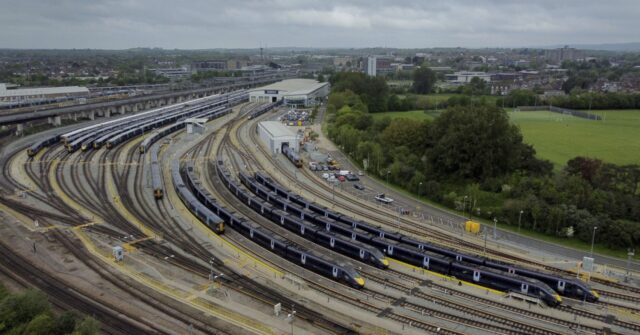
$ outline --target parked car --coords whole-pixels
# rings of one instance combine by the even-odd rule
[[[340,175],[340,176],[337,177],[337,178],[340,182],[344,182],[346,180],[345,176]]]
[[[360,176],[364,176],[364,172],[360,170],[359,172],[358,170],[358,175]]]
[[[377,194],[374,198],[378,201],[389,204],[393,202],[394,200],[390,198],[386,197],[387,196],[383,193]]]
[[[358,181],[360,180],[359,177],[354,174],[348,174],[345,176],[347,180],[352,181]]]
[[[329,174],[327,173],[323,173],[322,176],[323,179],[328,179],[329,178]]]
[[[365,190],[365,187],[363,185],[356,183],[355,184],[354,182],[353,187],[359,190]]]

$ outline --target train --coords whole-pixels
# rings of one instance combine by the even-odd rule
[[[172,161],[172,169],[171,173],[173,185],[176,192],[187,208],[207,226],[211,230],[217,234],[222,234],[225,230],[225,221],[217,215],[197,198],[190,190],[190,188],[203,192],[201,189],[193,187],[193,181],[189,178],[187,179],[188,185],[184,183],[184,181],[180,172],[180,164],[178,160]]]
[[[259,106],[257,109],[249,114],[248,119],[253,119],[259,116],[264,114],[269,111],[270,111],[279,106],[283,104],[283,100],[278,100],[280,101]]]
[[[244,236],[266,249],[304,268],[352,287],[359,289],[363,288],[365,284],[365,280],[355,269],[350,263],[337,262],[329,257],[317,253],[310,250],[306,250],[279,236],[274,236],[274,234],[265,230],[258,225],[247,221],[236,216],[215,201],[211,201],[204,205],[218,215],[226,222],[228,226],[237,231]],[[219,159],[216,164],[216,170],[222,181],[231,192],[238,194],[244,192],[232,178],[228,171],[224,167],[223,161]]]
[[[159,147],[155,145],[152,149],[150,153],[150,162],[151,160],[150,169],[151,177],[153,194],[155,199],[162,199],[164,195],[164,190],[163,185],[161,168],[160,163],[158,159],[158,155]]]
[[[302,168],[303,166],[303,161],[299,154],[294,151],[294,150],[290,148],[288,143],[283,143],[281,149],[282,154],[286,156],[288,160],[292,162],[297,168]]]
[[[42,148],[47,147],[54,144],[59,142],[60,140],[60,135],[53,135],[55,136],[48,137],[34,143],[27,148],[27,153],[29,157],[32,157],[36,155]]]
[[[550,273],[525,268],[511,264],[499,262],[488,258],[473,256],[454,250],[413,239],[400,233],[390,232],[362,221],[354,219],[308,201],[277,184],[270,178],[257,171],[255,175],[256,182],[266,187],[281,199],[289,204],[280,203],[281,208],[286,207],[288,212],[294,215],[303,215],[302,210],[306,212],[305,216],[318,224],[324,224],[327,230],[332,230],[365,242],[373,236],[398,243],[398,245],[408,247],[446,257],[453,260],[506,273],[529,278],[539,281],[552,288],[563,296],[593,302],[599,300],[599,294],[585,283],[575,278],[568,278]],[[353,234],[353,229],[360,231],[366,235]],[[275,197],[271,197],[271,203],[278,203]],[[416,257],[411,264],[416,265]],[[388,247],[380,244],[381,249]],[[351,228],[350,230],[343,227]]]
[[[242,190],[230,189],[241,201],[263,216],[291,231],[300,236],[325,247],[352,258],[382,269],[388,268],[389,263],[385,256],[377,249],[326,230],[322,227],[281,210],[275,207],[267,201],[265,201]],[[244,173],[240,171],[239,176],[241,183],[245,184],[249,182],[249,177]]]

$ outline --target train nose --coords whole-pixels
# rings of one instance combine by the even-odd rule
[[[593,290],[591,292],[596,299],[599,299],[600,297],[599,293],[597,291]]]
[[[384,259],[381,259],[381,263],[382,263],[384,267],[388,267],[389,266],[389,262],[386,258],[382,258]]]
[[[554,294],[554,297],[555,299],[558,304],[562,303],[562,297],[561,299],[560,295],[556,294]]]
[[[354,279],[359,286],[363,287],[365,283],[364,279],[361,277],[358,277],[354,278]]]

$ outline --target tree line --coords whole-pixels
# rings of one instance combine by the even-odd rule
[[[371,100],[372,91],[387,92],[376,79],[356,74],[341,74],[330,79],[334,84],[327,106],[328,136],[350,156],[370,173],[419,195],[458,210],[465,210],[477,216],[488,219],[496,218],[501,222],[559,237],[576,238],[589,243],[593,227],[598,226],[597,242],[612,248],[625,248],[640,245],[640,170],[638,165],[620,166],[585,157],[576,157],[555,173],[551,162],[537,158],[533,146],[524,143],[519,128],[511,123],[504,109],[482,101],[466,104],[451,105],[433,121],[418,121],[400,118],[373,118],[371,112],[380,110],[380,106],[372,106],[373,102],[386,103],[393,98],[379,96]]]
[[[21,293],[10,293],[0,282],[0,334],[15,335],[65,335],[69,334],[74,335],[92,335],[98,333],[100,326],[98,322],[91,317],[82,317],[75,312],[69,311],[56,315],[52,310],[45,294],[40,291],[32,290],[28,290]]]

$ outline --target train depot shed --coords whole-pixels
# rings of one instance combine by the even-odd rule
[[[329,83],[323,83],[310,79],[288,79],[265,86],[253,89],[249,93],[251,102],[265,103],[266,102],[274,102],[283,100],[284,104],[291,107],[308,107],[317,105],[329,95]]]
[[[289,148],[292,148],[294,152],[298,152],[299,148],[299,140],[297,134],[292,130],[278,121],[264,121],[259,123],[258,130],[259,137],[272,153],[276,154],[281,153],[283,144],[288,144]]]

